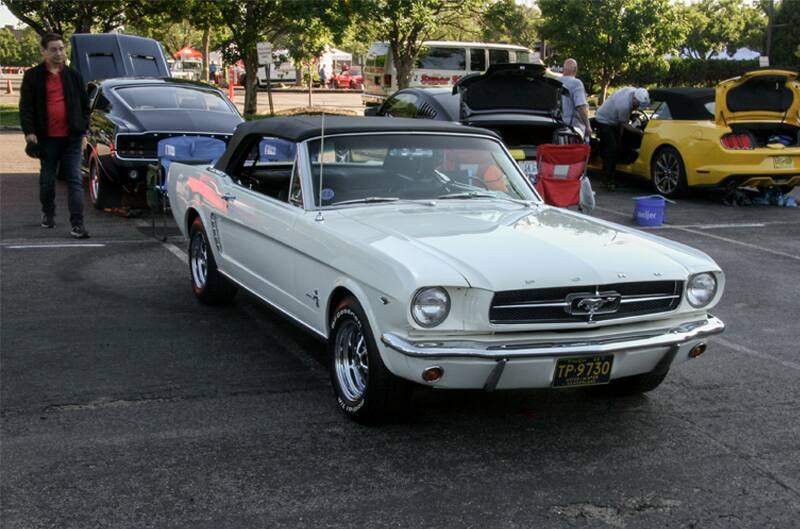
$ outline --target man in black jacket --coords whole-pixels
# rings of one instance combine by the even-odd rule
[[[80,73],[65,64],[65,48],[63,39],[59,34],[48,33],[41,38],[41,49],[44,60],[41,64],[26,71],[21,87],[20,108],[20,118],[29,152],[37,152],[40,159],[40,200],[42,207],[41,227],[52,229],[55,225],[55,178],[60,163],[63,167],[68,187],[68,206],[70,214],[71,236],[84,239],[89,236],[84,226],[83,211],[84,193],[80,167],[83,139],[88,127],[89,115],[88,96]]]

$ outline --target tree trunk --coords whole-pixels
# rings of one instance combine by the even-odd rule
[[[202,42],[203,54],[203,65],[202,80],[208,82],[210,77],[209,74],[209,60],[210,34],[210,28],[206,27],[203,32]]]
[[[244,116],[257,114],[257,74],[258,62],[256,50],[254,49],[245,54],[244,60],[246,77],[245,88]]]
[[[302,65],[296,65],[295,68],[295,72],[296,76],[295,85],[299,87],[303,85],[303,69]]]
[[[397,59],[395,63],[395,67],[397,78],[397,90],[409,87],[411,78],[412,62],[411,57],[394,55]]]
[[[603,79],[601,82],[601,90],[599,99],[598,104],[601,105],[606,100],[608,89],[610,84],[608,80]]]
[[[312,105],[312,94],[313,80],[312,65],[309,61],[308,68],[308,106],[311,107]]]

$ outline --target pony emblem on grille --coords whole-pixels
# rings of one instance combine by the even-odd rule
[[[594,316],[601,314],[610,314],[618,311],[620,305],[621,297],[620,293],[613,291],[601,292],[597,288],[594,293],[589,292],[568,294],[566,298],[567,306],[565,307],[567,312],[572,315],[586,315],[590,323],[594,322]]]

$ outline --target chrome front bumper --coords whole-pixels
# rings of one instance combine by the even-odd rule
[[[521,358],[534,358],[588,355],[664,347],[675,347],[687,342],[718,334],[724,331],[725,325],[721,320],[709,314],[705,319],[684,323],[664,329],[657,329],[594,339],[588,339],[540,342],[518,342],[506,340],[500,341],[437,341],[433,340],[411,341],[388,332],[381,336],[382,342],[388,347],[408,357],[429,359],[452,358],[508,359]]]

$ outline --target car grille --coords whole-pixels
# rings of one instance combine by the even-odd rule
[[[495,293],[491,306],[489,316],[491,323],[500,324],[563,323],[611,320],[628,317],[661,313],[675,310],[680,303],[684,284],[679,281],[656,281],[584,286],[504,291]]]
[[[157,158],[157,146],[159,141],[166,138],[180,136],[194,136],[209,137],[219,139],[227,143],[231,139],[231,134],[194,133],[176,132],[152,132],[143,134],[119,134],[116,138],[116,153],[119,158],[130,159],[153,159]]]

